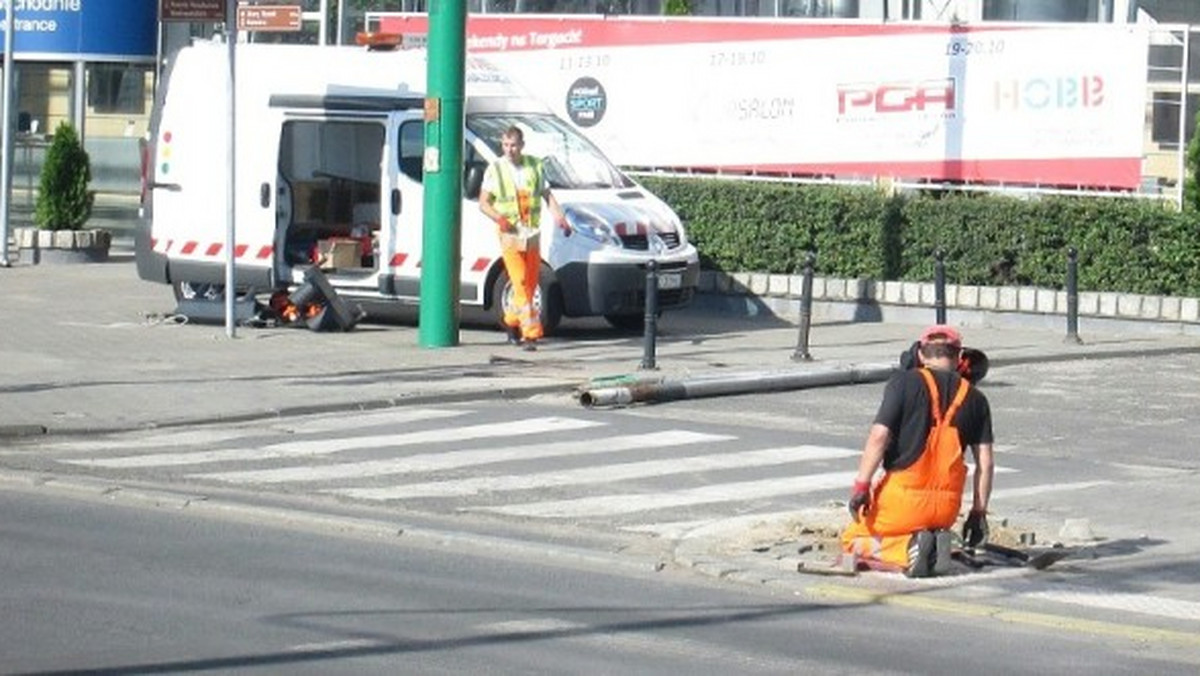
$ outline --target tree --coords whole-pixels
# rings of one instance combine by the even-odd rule
[[[691,0],[666,0],[664,7],[664,15],[685,16],[692,14],[692,5]]]
[[[1195,119],[1195,132],[1188,144],[1185,158],[1186,166],[1184,181],[1184,190],[1183,209],[1187,211],[1200,211],[1200,112]]]
[[[89,157],[73,127],[68,122],[62,122],[57,128],[42,167],[34,217],[36,227],[49,230],[81,230],[90,217],[95,194],[88,189],[91,177]]]

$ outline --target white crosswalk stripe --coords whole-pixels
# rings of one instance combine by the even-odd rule
[[[266,483],[307,482],[350,479],[433,471],[499,463],[507,461],[536,459],[586,454],[598,454],[640,449],[646,449],[729,440],[734,437],[678,430],[608,437],[596,443],[591,440],[577,440],[473,450],[466,450],[424,454],[401,458],[327,465],[221,472],[193,475],[198,478],[212,479],[233,483]]]
[[[332,454],[348,450],[396,447],[467,440],[501,436],[514,436],[574,430],[595,426],[600,423],[568,418],[546,417],[453,428],[443,428],[406,433],[286,442],[255,448],[243,448],[196,452],[168,453],[118,458],[74,460],[70,463],[111,468],[157,467],[189,465],[233,461],[254,461],[270,459],[306,457]],[[424,419],[457,415],[461,412],[439,412]]]
[[[844,487],[853,483],[855,472],[845,471],[753,481],[718,484],[692,489],[662,492],[651,494],[617,494],[566,500],[546,501],[482,508],[475,510],[519,516],[569,518],[612,516],[660,509],[716,503],[737,502],[752,499],[792,495]]]
[[[696,456],[588,467],[572,470],[491,477],[478,477],[461,480],[399,485],[385,488],[362,488],[336,489],[329,492],[365,499],[384,500],[420,497],[462,497],[488,492],[515,491],[598,483],[705,471],[778,465],[810,460],[841,458],[857,455],[853,450],[813,446],[795,446],[713,455]],[[609,447],[611,440],[606,440],[605,447]]]

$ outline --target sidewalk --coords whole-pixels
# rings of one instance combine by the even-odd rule
[[[530,396],[537,393],[570,393],[595,379],[660,378],[668,380],[727,377],[753,381],[756,375],[815,373],[866,365],[879,369],[892,365],[918,332],[921,324],[816,322],[810,333],[811,362],[792,361],[799,337],[796,325],[770,315],[746,316],[741,312],[712,313],[713,304],[701,300],[691,309],[662,316],[653,371],[640,369],[644,355],[643,336],[611,330],[601,319],[570,320],[534,354],[515,350],[476,313],[464,312],[459,346],[439,348],[419,347],[415,312],[379,323],[364,322],[349,333],[316,333],[296,328],[238,328],[234,339],[227,338],[223,326],[180,325],[168,320],[175,306],[169,287],[138,280],[131,255],[116,250],[110,263],[67,266],[19,266],[0,270],[0,312],[6,321],[0,344],[0,436],[24,433],[74,433],[388,406],[421,401]],[[1200,341],[1185,336],[1144,334],[1091,336],[1085,345],[1067,344],[1061,333],[1027,328],[967,328],[968,343],[986,350],[995,366],[1010,362],[1200,348]]]

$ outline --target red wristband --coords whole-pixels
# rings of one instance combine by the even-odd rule
[[[852,494],[855,494],[869,491],[870,487],[870,483],[865,481],[861,481],[855,480],[853,485]]]

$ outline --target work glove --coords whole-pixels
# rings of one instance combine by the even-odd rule
[[[972,510],[965,521],[962,530],[962,537],[966,546],[973,548],[981,545],[987,542],[989,530],[985,511]]]
[[[501,233],[508,233],[514,231],[515,229],[511,221],[506,217],[501,216],[497,221],[498,226]]]
[[[855,481],[852,490],[851,496],[848,502],[848,508],[854,521],[858,522],[866,512],[870,505],[870,486],[869,482]]]

